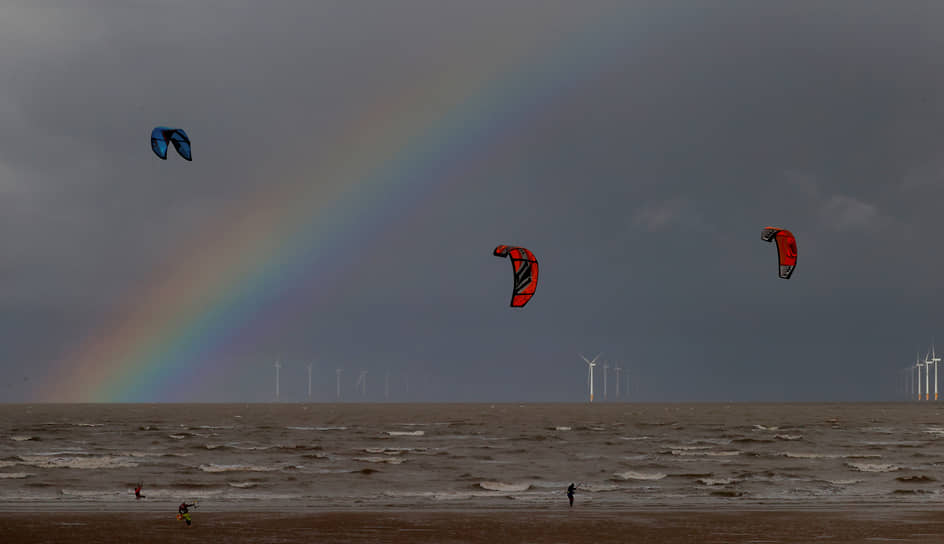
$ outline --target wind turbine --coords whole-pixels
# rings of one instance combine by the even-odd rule
[[[922,364],[919,358],[918,352],[916,354],[916,361],[914,365],[916,376],[917,400],[920,401],[922,400],[921,395],[922,395],[921,380],[921,368]]]
[[[615,366],[614,365],[614,370],[616,374],[616,398],[619,399],[620,397],[620,387],[621,381],[620,377],[621,367]]]
[[[312,370],[313,366],[311,362],[307,365],[308,373],[308,392],[307,390],[308,396],[307,394],[309,401],[311,398],[311,388]]]
[[[609,361],[605,361],[603,365],[604,375],[604,400],[607,400],[607,376],[609,367],[608,362]]]
[[[340,403],[341,397],[341,375],[344,369],[340,368],[336,368],[337,386],[337,399]]]
[[[360,370],[359,376],[355,385],[355,390],[360,386],[362,390],[362,396],[366,398],[366,379],[368,371],[366,370]]]
[[[588,364],[588,373],[589,395],[589,402],[592,403],[593,401],[593,369],[600,354],[593,358],[593,361],[589,360],[581,354],[579,354],[582,359]]]
[[[941,361],[941,358],[937,358],[935,354],[934,345],[932,340],[931,353],[931,357],[926,363],[934,365],[934,374],[935,378],[934,383],[934,400],[937,401],[938,399],[938,365]]]
[[[279,371],[281,367],[281,363],[278,359],[274,364],[275,372],[275,394],[276,400],[278,403],[280,394],[279,389]]]
[[[931,400],[931,361],[928,360],[929,353],[924,355],[924,361],[920,364],[924,364],[924,400]]]

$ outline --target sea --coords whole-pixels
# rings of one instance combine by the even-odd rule
[[[639,404],[610,402],[589,404],[12,404],[0,405],[0,511],[174,510],[181,501],[197,501],[202,511],[285,511],[383,509],[546,509],[567,507],[566,486],[577,483],[576,506],[586,508],[660,509],[776,508],[833,509],[879,506],[920,507],[941,500],[944,462],[944,418],[936,403],[738,404]],[[132,489],[142,482],[144,499],[135,499]]]

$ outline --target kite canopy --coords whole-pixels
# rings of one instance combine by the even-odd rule
[[[190,140],[183,129],[159,126],[153,129],[151,135],[151,147],[155,154],[161,159],[166,160],[167,156],[168,144],[172,143],[180,156],[188,161],[192,161]]]
[[[514,288],[510,307],[524,307],[535,293],[538,279],[538,263],[532,252],[525,248],[505,245],[498,245],[492,253],[498,257],[508,257],[512,263],[514,275]]]
[[[776,241],[779,259],[779,277],[783,279],[789,279],[794,271],[797,260],[797,249],[796,240],[793,234],[788,230],[775,227],[765,227],[762,232],[762,240],[769,242]]]

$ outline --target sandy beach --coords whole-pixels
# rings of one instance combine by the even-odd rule
[[[233,543],[292,542],[347,543],[501,543],[505,542],[632,543],[847,543],[880,542],[922,543],[941,542],[944,531],[944,517],[933,511],[866,510],[851,512],[827,511],[743,511],[721,512],[687,511],[661,512],[604,512],[576,509],[556,512],[526,511],[333,512],[276,514],[266,513],[196,513],[193,526],[188,528],[171,513],[166,515],[119,512],[106,513],[0,513],[0,542],[18,543],[221,542]]]

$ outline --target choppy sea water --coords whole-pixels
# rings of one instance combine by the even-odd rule
[[[0,405],[0,510],[173,509],[183,500],[198,500],[202,510],[284,510],[382,508],[559,508],[566,505],[565,487],[576,481],[578,507],[647,508],[712,507],[818,508],[901,505],[917,507],[940,500],[944,478],[944,420],[935,404],[565,404],[388,404]],[[131,488],[143,481],[145,499],[135,500]]]

